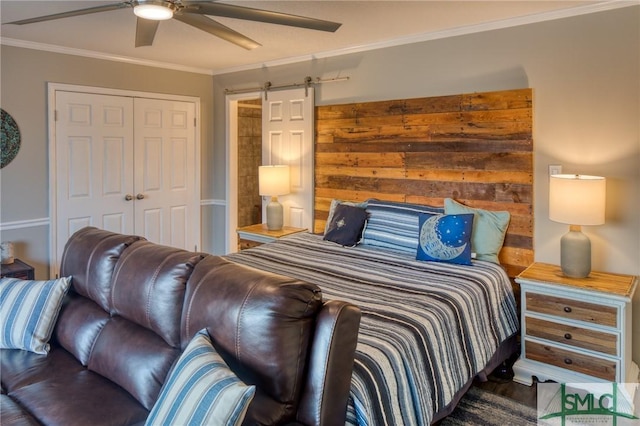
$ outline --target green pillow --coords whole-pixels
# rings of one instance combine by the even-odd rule
[[[489,261],[499,264],[498,255],[502,247],[507,229],[510,219],[510,213],[507,211],[490,211],[482,209],[468,207],[449,198],[444,198],[445,214],[456,214],[473,213],[474,215],[472,238],[472,250],[476,255],[476,259]]]

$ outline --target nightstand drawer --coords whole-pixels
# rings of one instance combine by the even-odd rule
[[[618,356],[618,335],[580,327],[534,318],[526,317],[526,335],[562,343],[580,348],[591,350],[614,356]]]
[[[525,347],[526,357],[529,359],[592,376],[606,380],[611,381],[616,381],[617,362],[590,356],[558,348],[548,345],[544,345],[529,341],[525,341]]]
[[[526,298],[526,310],[533,312],[541,313],[596,324],[613,327],[618,327],[617,321],[618,311],[617,307],[605,306],[593,303],[562,298],[553,296],[534,293],[527,293]]]

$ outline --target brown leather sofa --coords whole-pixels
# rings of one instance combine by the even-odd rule
[[[339,301],[323,301],[319,287],[301,281],[252,269],[232,263],[220,257],[190,252],[153,244],[139,237],[116,234],[89,227],[76,232],[67,243],[61,264],[61,276],[73,276],[72,286],[58,319],[48,356],[25,351],[4,349],[0,352],[2,385],[0,422],[3,426],[23,424],[66,425],[126,425],[143,424],[158,395],[170,369],[195,333],[206,326],[216,348],[237,376],[246,383],[256,385],[256,392],[243,424],[273,425],[278,424],[335,425],[344,423],[360,314],[358,307]]]

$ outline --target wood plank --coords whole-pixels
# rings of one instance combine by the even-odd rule
[[[451,96],[446,96],[410,99],[402,100],[378,101],[370,102],[323,106],[316,107],[316,119],[320,121],[329,119],[362,117],[367,116],[382,116],[425,113],[436,113],[452,111],[460,111],[463,95],[453,95]]]
[[[511,219],[499,259],[511,277],[522,272],[533,260],[533,162],[532,113],[533,97],[531,88],[504,91],[411,99],[367,102],[316,107],[315,196],[316,200],[314,231],[322,233],[332,198],[354,201],[363,201],[369,198],[442,206],[445,197],[454,198],[470,207],[510,211]]]
[[[404,153],[391,153],[382,152],[378,153],[316,153],[315,160],[316,167],[320,167],[328,165],[351,167],[404,167]]]
[[[316,165],[315,172],[316,179],[321,178],[324,176],[333,176],[331,175],[342,176],[364,177],[373,178],[383,178],[402,179],[406,177],[407,172],[403,168],[393,167],[395,168],[381,167],[359,167],[324,165]]]
[[[332,137],[322,142],[317,139],[316,152],[432,152],[436,153],[443,152],[512,152],[519,151],[532,153],[532,141],[528,139],[512,139],[506,140],[484,139],[474,139],[438,141],[424,137],[407,140],[396,139],[390,140],[377,139],[372,141],[368,139],[363,141],[357,140],[337,141]]]
[[[523,108],[531,108],[533,100],[531,89],[518,89],[513,90],[466,94],[462,95],[462,110],[481,110]]]
[[[527,311],[534,312],[595,324],[607,326],[614,328],[619,327],[617,323],[618,313],[618,309],[613,306],[600,305],[596,303],[592,303],[564,298],[530,292],[526,297],[526,307]]]
[[[559,266],[540,262],[536,262],[520,275],[519,278],[536,282],[553,283],[560,285],[597,291],[614,294],[620,296],[629,298],[633,292],[637,281],[637,277],[623,274],[616,274],[596,271],[592,271],[587,278],[573,278],[564,276]]]
[[[617,362],[609,359],[594,357],[580,353],[567,350],[549,345],[545,345],[534,342],[526,341],[525,346],[526,357],[539,362],[556,366],[603,379],[609,381],[616,381]]]
[[[424,169],[465,170],[520,171],[532,169],[532,157],[531,153],[522,152],[508,153],[480,152],[443,152],[435,153],[413,152],[407,152],[405,155],[407,169]]]
[[[508,183],[533,184],[533,177],[530,172],[509,170],[507,171],[483,170],[456,170],[434,169],[428,169],[420,168],[416,169],[408,168],[406,172],[407,179],[436,180],[454,182],[469,182],[492,183]]]
[[[599,352],[615,356],[618,356],[618,335],[613,333],[609,333],[553,321],[549,321],[533,317],[526,317],[526,334],[532,336]]]

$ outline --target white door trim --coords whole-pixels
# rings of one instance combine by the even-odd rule
[[[56,188],[57,184],[56,131],[56,91],[74,92],[155,99],[191,102],[195,104],[195,144],[196,154],[195,186],[194,191],[197,197],[198,204],[200,204],[201,190],[201,112],[200,98],[191,96],[164,94],[148,92],[106,88],[47,82],[47,99],[49,154],[49,206],[50,228],[49,254],[50,276],[55,277],[58,272],[59,260],[55,255],[56,251],[55,246],[57,239],[56,229],[57,217],[56,213],[57,207]],[[201,247],[201,227],[198,223],[198,247]]]
[[[243,100],[256,99],[262,97],[262,92],[250,92],[252,93],[234,94],[230,94],[226,96],[226,116],[225,121],[227,162],[226,179],[226,192],[225,196],[226,200],[225,229],[225,253],[232,253],[237,251],[238,241],[236,230],[237,229],[238,199],[237,193],[238,189],[238,181],[237,177],[238,171],[238,128],[237,117],[238,103]]]

